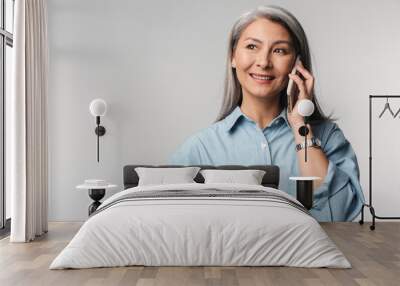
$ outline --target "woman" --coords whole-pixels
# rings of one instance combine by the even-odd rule
[[[227,165],[278,165],[280,169],[280,189],[294,196],[296,188],[295,182],[289,180],[289,176],[317,176],[322,178],[316,184],[314,192],[314,204],[310,212],[318,221],[351,221],[359,214],[364,200],[359,180],[359,169],[354,151],[337,125],[324,115],[319,106],[313,89],[314,85],[308,41],[300,24],[294,16],[284,9],[274,6],[262,6],[241,16],[233,27],[229,39],[224,97],[220,115],[214,124],[189,138],[171,157],[170,163],[185,165]],[[287,89],[289,78],[293,79],[298,91],[298,99],[311,99],[317,108],[311,118],[308,137],[313,139],[307,150],[308,161],[304,160],[304,146],[298,145],[304,142],[304,137],[299,134],[299,127],[305,124],[303,118],[297,111],[297,102],[290,114],[287,109]],[[298,75],[289,75],[299,54],[301,62],[296,65]]]

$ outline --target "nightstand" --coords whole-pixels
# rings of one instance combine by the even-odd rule
[[[100,200],[103,198],[107,189],[114,188],[118,186],[113,184],[96,185],[86,184],[82,184],[75,187],[78,189],[87,189],[88,191],[89,196],[94,202],[88,207],[88,211],[89,217],[101,204]]]

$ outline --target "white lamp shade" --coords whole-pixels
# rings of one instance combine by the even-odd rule
[[[89,109],[90,109],[90,113],[94,116],[104,116],[106,112],[107,108],[107,106],[106,102],[102,99],[98,98],[91,101]]]
[[[314,111],[314,105],[312,101],[307,99],[303,99],[298,102],[298,113],[304,117],[312,115]]]

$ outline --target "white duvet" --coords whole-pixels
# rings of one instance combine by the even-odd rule
[[[330,239],[314,218],[291,205],[254,198],[187,198],[159,198],[119,202],[106,208],[88,219],[71,241],[50,265],[50,269],[103,267],[135,265],[156,266],[279,266],[351,268],[350,264],[342,253]],[[134,192],[174,190],[202,190],[206,188],[217,188],[221,190],[258,190],[269,191],[296,201],[284,192],[274,189],[261,186],[232,184],[194,184],[183,184],[135,187],[116,194],[105,201],[99,209],[122,196]]]

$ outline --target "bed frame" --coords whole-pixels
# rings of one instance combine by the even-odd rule
[[[202,169],[207,169],[230,170],[239,170],[254,169],[267,171],[263,178],[262,183],[263,186],[275,188],[277,189],[279,185],[279,167],[274,165],[254,165],[250,166],[232,165],[210,166],[212,165],[190,165],[192,166],[199,167]],[[135,187],[138,185],[139,177],[135,170],[136,167],[146,167],[150,168],[159,167],[167,168],[186,167],[190,166],[174,165],[126,165],[123,169],[123,177],[124,189]],[[198,173],[194,180],[198,183],[204,183],[204,179],[202,175]]]

